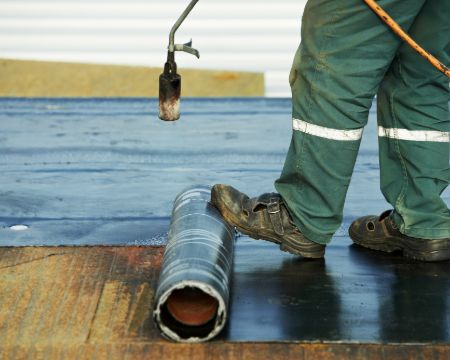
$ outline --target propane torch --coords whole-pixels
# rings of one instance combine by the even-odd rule
[[[175,44],[175,33],[199,0],[192,0],[170,31],[167,60],[164,66],[164,70],[159,79],[159,119],[166,121],[174,121],[179,119],[180,115],[181,76],[177,72],[177,65],[175,61],[175,51],[181,51],[189,53],[199,58],[200,56],[199,51],[193,48],[192,47],[192,39],[189,43],[183,44]]]

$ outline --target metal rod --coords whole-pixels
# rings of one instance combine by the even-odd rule
[[[192,0],[185,10],[176,22],[172,28],[169,37],[169,52],[174,52],[175,50],[175,34],[178,29],[183,22],[195,6],[199,0]]]

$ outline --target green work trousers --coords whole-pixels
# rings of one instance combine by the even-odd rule
[[[342,222],[343,206],[359,147],[362,134],[374,96],[377,94],[379,152],[382,193],[395,210],[393,217],[401,232],[412,237],[430,239],[450,238],[450,212],[441,195],[450,180],[449,157],[449,83],[447,78],[400,40],[367,6],[362,0],[308,0],[302,20],[302,41],[296,54],[290,76],[293,107],[293,136],[282,173],[274,185],[286,203],[296,225],[310,240],[323,244],[327,244]],[[444,63],[450,64],[450,0],[378,0],[379,4],[421,45]]]

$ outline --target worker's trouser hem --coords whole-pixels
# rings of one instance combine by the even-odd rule
[[[319,235],[314,232],[307,229],[302,222],[293,220],[295,221],[294,222],[297,227],[300,231],[307,239],[319,244],[324,245],[326,245],[330,243],[332,238],[332,235],[323,236],[325,235]]]

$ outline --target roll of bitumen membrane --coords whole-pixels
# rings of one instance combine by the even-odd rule
[[[170,227],[159,283],[157,288],[153,315],[155,323],[166,338],[179,342],[200,342],[212,339],[224,328],[227,319],[235,234],[234,228],[228,225],[214,206],[210,204],[211,189],[207,186],[195,186],[187,189],[179,194],[174,202]]]

